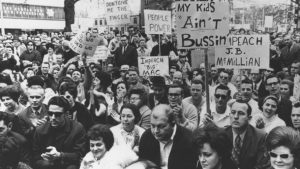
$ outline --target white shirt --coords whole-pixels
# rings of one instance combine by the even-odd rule
[[[161,161],[162,162],[161,165],[161,169],[168,169],[168,161],[169,157],[173,144],[173,142],[177,128],[177,127],[178,126],[174,125],[173,133],[169,141],[165,143],[161,142],[159,142],[160,147]]]
[[[222,128],[230,125],[230,114],[231,110],[229,106],[227,105],[225,112],[222,114],[217,113],[216,108],[216,103],[214,102],[213,101],[210,105],[211,113],[212,118],[213,116],[213,121],[217,126]],[[202,112],[205,112],[200,114],[200,121],[199,126],[202,126],[205,115],[207,111],[206,108],[206,104],[203,108]]]

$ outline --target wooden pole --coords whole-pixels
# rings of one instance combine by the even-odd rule
[[[211,115],[210,104],[209,88],[208,79],[209,77],[208,72],[209,68],[208,63],[208,48],[204,48],[205,64],[205,84],[206,100],[206,104],[207,112],[210,116]]]
[[[159,37],[158,41],[159,49],[159,55],[157,56],[161,56],[161,38],[159,34],[158,38]]]

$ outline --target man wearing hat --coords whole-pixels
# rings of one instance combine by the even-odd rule
[[[161,104],[168,104],[167,91],[167,86],[165,82],[165,79],[161,76],[155,76],[151,78],[152,86],[153,93],[149,94],[149,96],[148,105],[150,109],[153,109],[156,105]]]

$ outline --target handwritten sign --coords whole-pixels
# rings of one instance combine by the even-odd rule
[[[86,55],[92,56],[94,55],[96,48],[100,40],[100,38],[98,34],[94,34],[87,32],[82,32],[78,34],[70,41],[70,48],[77,53],[81,54],[85,53],[84,52],[88,54]]]
[[[165,33],[166,34],[170,34],[172,33],[171,28],[172,28],[171,23],[171,13],[170,11],[152,10],[144,10],[145,22],[145,30],[147,34],[161,34]]]
[[[178,48],[185,49],[200,48],[202,47],[217,46],[220,38],[227,35],[229,32],[230,13],[229,12],[229,4],[228,0],[210,0],[202,1],[184,0],[180,0],[175,4],[176,16],[177,37],[178,41]]]
[[[269,35],[232,35],[227,38],[224,46],[222,46],[215,48],[215,63],[216,67],[221,68],[234,68],[243,69],[252,68],[250,69],[257,68],[267,68],[270,66],[269,63],[270,58],[269,54],[270,48],[270,44]]]
[[[105,4],[106,6],[106,20],[108,25],[122,25],[130,23],[130,12],[129,7],[128,0],[106,0]]]
[[[157,76],[168,75],[169,73],[169,61],[168,56],[150,56],[148,57],[138,57],[138,66],[140,74],[140,76],[143,76],[147,77],[152,76]]]

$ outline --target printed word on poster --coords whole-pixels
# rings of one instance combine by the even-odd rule
[[[170,34],[172,33],[171,17],[171,13],[170,11],[152,10],[144,10],[145,28],[145,32],[148,34]]]
[[[269,55],[270,49],[270,44],[269,35],[232,35],[227,38],[224,46],[220,46],[215,48],[215,63],[216,67],[221,68],[236,68],[240,69],[267,68],[269,67],[270,53]]]
[[[140,74],[140,76],[146,76],[144,77],[155,76],[159,76],[168,75],[169,73],[169,60],[168,56],[150,56],[148,57],[138,57],[138,66]]]
[[[129,7],[128,0],[107,0],[105,1],[106,9],[106,20],[108,25],[120,25],[129,24],[130,22],[130,12]]]
[[[87,32],[82,32],[78,34],[70,41],[70,48],[77,53],[81,54],[85,53],[89,56],[93,56],[98,45],[100,40],[100,36],[98,34],[94,34]]]
[[[228,0],[210,0],[202,1],[182,0],[177,1],[175,6],[176,14],[176,24],[178,44],[178,48],[183,49],[191,49],[196,48],[216,46],[220,45],[218,41],[222,38],[227,36],[229,32],[230,15],[229,10],[229,4]]]

